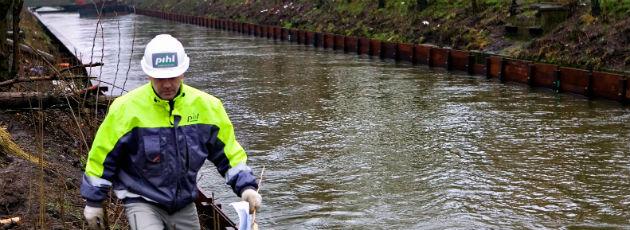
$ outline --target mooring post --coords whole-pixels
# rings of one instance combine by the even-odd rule
[[[553,83],[554,90],[556,93],[560,93],[561,91],[561,86],[560,73],[561,75],[560,67],[558,66],[556,66],[556,68],[554,72],[554,85]]]
[[[466,70],[468,75],[474,75],[475,57],[472,52],[468,52],[468,58],[466,66]]]
[[[417,53],[416,55],[417,49],[417,45],[413,44],[415,45],[412,45],[412,51],[411,49],[412,54],[411,57],[411,61],[412,65],[416,65],[417,63]]]
[[[628,86],[628,82],[627,77],[624,76],[620,81],[621,85],[620,96],[619,94],[621,103],[625,105],[628,103],[627,90]]]
[[[527,83],[531,88],[534,84],[533,76],[534,72],[534,67],[536,66],[528,62],[527,67]]]
[[[387,51],[383,41],[379,41],[380,51],[380,59],[385,59]]]
[[[506,61],[504,57],[501,57],[500,64],[499,76],[499,81],[501,82],[505,82],[505,69]]]
[[[585,91],[586,91],[586,96],[590,99],[592,99],[593,95],[593,86],[592,88],[593,82],[593,69],[591,68],[589,68],[589,71],[587,77],[588,77],[587,84]]]
[[[491,62],[490,57],[486,57],[485,64],[486,78],[489,79],[491,78]]]
[[[447,51],[446,57],[447,55],[445,62],[446,68],[449,72],[450,71],[452,70],[452,60],[451,51],[449,48]]]
[[[431,59],[433,58],[431,58],[432,54],[432,49],[434,48],[430,47],[429,47],[428,51],[427,60],[427,64],[429,67],[433,67]]]

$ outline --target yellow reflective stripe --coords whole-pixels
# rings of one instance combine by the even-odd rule
[[[108,155],[113,149],[119,138],[124,134],[121,128],[121,124],[117,123],[119,119],[116,118],[117,111],[119,107],[117,103],[112,103],[110,109],[103,122],[100,126],[97,132],[87,159],[86,168],[86,176],[102,177],[104,169],[103,163]]]
[[[189,106],[182,108],[181,114],[191,114],[189,115],[197,121],[191,123],[215,125],[219,128],[219,132],[217,138],[225,145],[223,150],[232,168],[241,163],[246,163],[247,155],[241,145],[236,141],[233,126],[227,114],[221,101],[215,97],[190,87],[185,86],[185,91],[187,95],[183,98],[187,98],[203,99],[200,101],[196,101],[195,106]],[[187,117],[182,117],[182,125],[192,124],[188,122]]]
[[[234,132],[233,127],[229,119],[223,127],[219,127],[218,139],[222,141],[225,145],[224,148],[224,152],[229,161],[231,167],[235,167],[237,165],[241,163],[246,163],[247,155],[241,145],[236,141]],[[227,114],[226,117],[227,120]]]

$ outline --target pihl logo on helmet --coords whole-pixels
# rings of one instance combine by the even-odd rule
[[[156,68],[165,68],[176,67],[178,63],[177,57],[177,53],[154,53],[153,55],[152,53],[153,67]]]

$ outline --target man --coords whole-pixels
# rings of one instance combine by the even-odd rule
[[[235,138],[233,127],[220,100],[210,95],[182,83],[184,72],[189,68],[189,60],[181,43],[171,35],[163,34],[155,37],[147,44],[141,64],[143,71],[149,76],[150,82],[118,98],[112,103],[106,116],[97,133],[89,153],[80,193],[87,201],[84,214],[90,228],[104,228],[102,201],[106,198],[108,190],[112,186],[117,197],[123,201],[131,229],[199,229],[200,225],[194,203],[197,193],[196,177],[199,170],[206,159],[214,163],[221,175],[225,177],[234,192],[250,205],[250,213],[261,206],[262,198],[258,193],[256,179],[251,170],[246,164],[247,155]]]

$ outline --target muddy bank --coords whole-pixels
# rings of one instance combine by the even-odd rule
[[[16,226],[0,226],[0,228],[23,229],[80,229],[84,226],[82,213],[85,203],[79,192],[82,172],[90,143],[104,113],[104,106],[95,113],[93,108],[78,108],[74,102],[71,107],[65,103],[42,109],[38,100],[33,100],[30,106],[0,109],[0,128],[5,129],[9,132],[13,141],[29,154],[45,161],[47,165],[43,167],[7,152],[0,152],[0,215],[0,219],[20,217],[22,221]],[[38,56],[25,54],[20,61],[20,71],[17,77],[24,78],[54,74],[68,64],[61,64],[71,59],[68,53],[64,53],[55,39],[48,35],[30,12],[23,10],[20,27],[24,32],[24,44],[48,53],[55,57],[55,61],[51,63],[44,61]],[[82,79],[78,81],[58,81],[54,84],[49,81],[26,82],[10,85],[0,88],[0,92],[35,92],[58,93],[74,88],[79,89],[87,87]],[[60,78],[71,76],[75,76],[76,72],[68,71],[60,75]],[[70,96],[67,100],[81,102],[83,98]],[[112,204],[112,214],[121,212]]]
[[[424,43],[464,50],[477,50],[535,61],[589,69],[621,71],[630,71],[630,20],[627,16],[630,11],[630,3],[604,5],[604,13],[598,17],[590,16],[590,5],[576,1],[557,0],[553,2],[567,10],[563,19],[545,29],[544,33],[538,37],[525,38],[505,36],[505,26],[519,22],[529,26],[537,24],[541,19],[538,11],[534,9],[539,1],[527,0],[518,1],[518,7],[511,14],[509,1],[479,1],[477,12],[471,10],[469,1],[433,1],[425,8],[421,9],[412,1],[385,1],[385,6],[381,9],[375,1],[208,1],[143,0],[137,3],[138,8],[185,14],[189,14],[241,21],[245,22],[303,29],[313,31],[365,37],[395,42]]]

